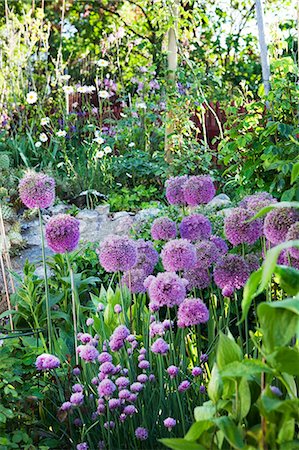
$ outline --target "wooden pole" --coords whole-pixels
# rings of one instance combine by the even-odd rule
[[[262,71],[262,75],[265,93],[267,96],[270,91],[270,67],[268,49],[265,36],[264,12],[263,9],[263,0],[255,0],[256,12],[256,16],[258,29],[259,41],[260,52]]]

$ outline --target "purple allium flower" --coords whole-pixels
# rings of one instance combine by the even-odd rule
[[[119,389],[121,389],[125,388],[130,384],[130,380],[126,377],[120,376],[122,377],[117,378],[115,381],[115,383]]]
[[[98,385],[99,383],[99,379],[97,377],[93,377],[91,380],[91,383],[94,385]]]
[[[191,298],[186,298],[180,305],[178,311],[178,327],[183,328],[194,325],[207,322],[209,319],[209,311],[205,304],[199,299]]]
[[[184,299],[186,295],[186,290],[187,280],[181,278],[176,274],[172,272],[161,272],[155,277],[151,277],[150,282],[148,286],[148,292],[151,303],[155,305],[159,308],[164,306],[171,307],[175,305],[179,305]]]
[[[292,257],[292,256],[288,250],[290,249],[286,249],[282,251],[278,259],[278,263],[282,265],[290,266],[291,267],[299,270],[299,259]]]
[[[79,367],[75,367],[73,370],[73,374],[76,376],[79,376],[81,373],[81,371]]]
[[[100,397],[104,397],[108,398],[111,397],[116,388],[115,384],[109,379],[103,379],[99,384],[98,389],[98,393]]]
[[[130,334],[130,332],[126,326],[122,325],[119,325],[114,331],[110,338],[109,344],[112,351],[117,351],[124,346],[124,343],[126,339]]]
[[[164,423],[164,426],[169,430],[167,431],[171,431],[172,428],[176,426],[176,420],[173,418],[169,417],[165,419],[163,423]]]
[[[287,241],[295,240],[299,240],[299,221],[297,221],[290,227],[287,233],[286,238]],[[291,247],[293,248],[288,249],[288,251],[293,258],[298,259],[299,259],[299,248]]]
[[[90,343],[91,342],[93,338],[92,337],[89,333],[78,333],[77,338],[84,344]]]
[[[133,240],[124,236],[112,235],[107,237],[100,247],[99,252],[99,257],[100,263],[104,268],[108,272],[115,272],[120,271],[124,272],[129,270],[133,268],[137,262],[137,251],[136,246]]]
[[[163,324],[164,323],[158,322],[152,322],[150,325],[150,333],[149,333],[152,338],[158,335],[161,336],[162,336],[165,334],[165,330]]]
[[[147,382],[148,380],[148,376],[145,374],[141,374],[137,376],[137,381],[143,384]]]
[[[240,207],[250,209],[255,214],[261,210],[263,208],[277,202],[277,200],[268,193],[266,192],[261,192],[245,197],[240,203]]]
[[[121,415],[120,413],[119,419],[121,423],[124,423],[127,418],[127,417],[123,412]]]
[[[150,275],[153,271],[159,259],[159,254],[153,245],[152,241],[146,241],[142,239],[138,239],[135,243],[137,251],[137,262],[134,269],[140,269],[144,271],[145,275]]]
[[[156,240],[167,241],[171,239],[175,239],[177,235],[177,230],[176,223],[167,217],[161,217],[154,220],[151,229],[151,235],[154,240]]]
[[[203,363],[207,362],[208,360],[208,355],[204,353],[203,352],[200,356],[200,362]]]
[[[138,394],[132,393],[131,394],[128,400],[128,401],[132,403],[136,402],[138,397]]]
[[[138,382],[134,382],[130,387],[131,392],[135,393],[139,393],[143,388],[144,387],[142,383]]]
[[[78,406],[82,405],[84,400],[84,396],[82,392],[76,392],[72,394],[70,398],[70,402],[74,405]]]
[[[112,363],[108,361],[101,364],[99,370],[106,375],[109,375],[114,374],[115,368],[114,364],[112,364]]]
[[[79,226],[79,222],[76,218],[71,216],[67,214],[58,214],[50,219],[46,225],[45,234],[48,246],[56,253],[64,253],[73,251],[77,246],[79,241],[80,235]]]
[[[186,217],[184,217],[180,225],[180,234],[183,239],[187,239],[193,241],[207,239],[211,236],[212,228],[210,221],[204,215],[200,214],[193,214]]]
[[[281,391],[278,387],[271,385],[270,388],[271,392],[275,395],[279,397],[281,397],[283,395]]]
[[[71,409],[73,405],[72,404],[72,403],[68,401],[63,403],[62,404],[60,408],[61,411],[67,411]]]
[[[79,443],[76,447],[77,450],[88,450],[89,448],[88,444],[85,442],[81,443]]]
[[[150,368],[150,364],[149,361],[145,360],[143,360],[139,362],[138,367],[143,370],[146,370]]]
[[[78,427],[82,426],[82,420],[79,418],[75,418],[73,422],[74,426]]]
[[[54,369],[60,367],[60,362],[58,358],[56,356],[49,354],[44,353],[38,356],[35,363],[37,370],[47,370]]]
[[[291,226],[299,220],[299,213],[297,209],[291,208],[282,208],[278,207],[280,208],[275,208],[267,214],[264,223],[264,233],[267,239],[272,243],[276,245],[286,240],[287,233],[288,233]]]
[[[201,175],[203,176],[192,176],[184,183],[183,187],[183,191],[184,199],[187,204],[191,206],[196,206],[200,204],[205,204],[211,201],[215,195],[216,191],[212,180],[210,176]]]
[[[162,250],[161,255],[163,266],[165,270],[170,272],[174,272],[182,270],[186,270],[194,267],[196,263],[196,251],[194,246],[189,242],[185,239],[177,239],[167,242]]]
[[[201,385],[199,389],[201,394],[204,394],[206,391],[206,389],[204,385]]]
[[[167,368],[167,372],[170,377],[171,378],[175,378],[179,372],[179,371],[178,367],[177,367],[173,365],[172,365]]]
[[[97,307],[97,311],[99,312],[104,311],[105,307],[105,305],[104,304],[100,302]]]
[[[258,239],[262,236],[263,232],[262,226],[262,222],[259,218],[252,221],[248,221],[253,217],[254,213],[250,210],[242,208],[234,208],[226,218],[225,216],[224,227],[225,235],[229,242],[235,246],[242,243],[253,244]]]
[[[210,241],[212,241],[216,246],[220,255],[222,256],[226,254],[228,250],[228,246],[225,241],[225,240],[220,237],[213,235],[211,236],[210,237]]]
[[[138,357],[138,362],[140,362],[144,360],[145,360],[145,355],[144,354],[140,354]]]
[[[154,374],[150,374],[149,377],[149,381],[151,382],[155,382],[156,379]]]
[[[55,183],[54,179],[42,173],[38,173],[31,171],[22,178],[19,184],[19,193],[21,201],[30,209],[36,208],[40,208],[42,209],[47,208],[54,203],[55,195]]]
[[[203,289],[209,286],[211,282],[211,276],[207,269],[199,268],[201,267],[195,267],[197,268],[190,269],[186,271],[184,271],[183,275],[186,280],[188,281],[187,290],[191,292],[193,288]]]
[[[184,380],[179,384],[178,388],[178,392],[182,393],[183,392],[184,392],[189,389],[191,384],[190,383],[188,380]]]
[[[192,374],[194,377],[198,377],[198,376],[202,375],[203,371],[200,367],[196,366],[192,369]]]
[[[109,421],[111,422],[105,422],[104,425],[105,429],[114,429],[115,425],[115,422],[113,421]]]
[[[89,317],[86,321],[86,325],[88,326],[92,326],[94,322],[94,319],[90,318]]]
[[[114,398],[110,399],[109,398],[108,405],[110,410],[114,410],[120,407],[121,406],[121,402],[120,399]]]
[[[147,440],[148,438],[148,431],[147,429],[142,427],[138,427],[137,429],[136,427],[135,434],[136,438],[142,441]]]
[[[154,353],[164,355],[169,351],[169,346],[167,342],[165,342],[165,340],[161,338],[158,338],[151,346],[151,351]]]
[[[105,404],[100,403],[99,405],[98,403],[97,410],[98,415],[101,415],[105,413],[106,412],[106,408]]]
[[[146,347],[145,349],[144,347],[139,350],[140,355],[146,355],[147,353]]]
[[[122,280],[122,284],[127,286],[128,289],[133,293],[141,293],[146,291],[146,289],[144,285],[144,282],[146,278],[146,276],[145,272],[141,269],[133,269],[129,271],[128,271],[123,274]]]
[[[123,368],[122,370],[122,374],[125,376],[127,376],[129,372],[127,368]]]
[[[94,362],[97,358],[99,354],[98,350],[92,345],[88,344],[80,346],[80,350],[78,346],[79,356],[86,362]]]
[[[259,259],[255,254],[247,254],[244,259],[248,265],[250,272],[251,273],[259,269],[260,268],[260,264]]]
[[[122,308],[120,304],[116,304],[114,307],[114,311],[116,314],[120,314],[122,312]]]
[[[81,384],[77,383],[73,385],[72,388],[72,392],[76,393],[77,392],[83,392],[83,386]]]
[[[101,364],[105,362],[111,362],[112,360],[112,356],[107,352],[103,352],[99,354],[98,359],[98,360]]]
[[[119,399],[124,400],[128,400],[130,398],[131,394],[131,392],[127,389],[121,389],[119,392],[118,397],[119,395]]]
[[[197,258],[196,267],[198,267],[203,269],[207,269],[219,259],[219,252],[215,244],[211,241],[207,240],[203,240],[196,243],[195,245]]]
[[[124,407],[123,412],[126,416],[131,416],[137,413],[137,410],[135,406],[133,405],[128,405]]]
[[[223,296],[230,296],[235,290],[243,287],[249,277],[250,273],[249,267],[245,260],[241,256],[233,254],[229,254],[222,257],[217,263],[214,270],[214,280],[217,286],[222,289]]]
[[[170,204],[181,205],[186,203],[184,197],[183,188],[183,184],[187,181],[188,177],[186,175],[182,176],[172,177],[167,180],[165,184],[166,188],[166,197],[168,201]]]

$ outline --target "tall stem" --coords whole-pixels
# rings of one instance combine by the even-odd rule
[[[77,366],[79,362],[77,350],[77,319],[76,302],[75,289],[74,274],[68,252],[66,255],[69,272],[70,276],[71,288],[72,308],[73,327],[74,333],[74,340],[75,356],[76,364]]]
[[[45,248],[45,244],[43,228],[42,215],[40,207],[38,210],[39,218],[40,230],[42,249],[42,257],[44,273],[45,291],[46,308],[47,320],[48,342],[49,350],[50,354],[52,350],[52,329],[51,318],[50,301],[47,271],[46,261]]]

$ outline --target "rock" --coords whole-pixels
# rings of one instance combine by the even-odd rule
[[[139,221],[139,220],[143,221],[151,219],[156,217],[160,214],[161,210],[160,208],[148,208],[140,211],[136,214],[135,220]]]
[[[65,204],[62,203],[51,207],[47,210],[50,215],[65,214],[69,208],[69,206]]]
[[[92,222],[97,222],[99,219],[99,214],[97,210],[84,209],[78,213],[76,217],[81,221],[85,221],[89,223]]]
[[[35,220],[27,222],[21,224],[21,228],[23,239],[27,242],[27,246],[39,246],[40,244],[41,237],[40,236],[40,231],[39,222],[38,220]]]
[[[105,215],[107,216],[109,214],[110,210],[110,205],[108,204],[104,204],[96,206],[95,210],[101,215]]]
[[[223,207],[227,206],[232,203],[231,202],[230,198],[225,194],[224,195],[223,193],[216,196],[209,202],[207,206],[214,207],[212,208],[219,207]]]

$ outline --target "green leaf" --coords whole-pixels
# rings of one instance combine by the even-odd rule
[[[291,267],[283,266],[276,266],[275,271],[275,279],[276,277],[278,283],[286,293],[292,296],[294,296],[299,293],[299,270],[296,269]]]
[[[279,432],[277,440],[278,444],[282,444],[287,441],[291,441],[293,439],[295,431],[295,422],[294,418],[285,417],[279,427]]]
[[[234,339],[229,337],[220,332],[219,343],[218,341],[216,360],[217,358],[217,365],[221,371],[226,365],[227,365],[235,361],[242,361],[242,352],[239,346],[235,343]]]
[[[236,449],[240,449],[244,448],[244,444],[242,435],[240,431],[230,417],[224,416],[222,416],[222,417],[214,419],[214,422],[223,433],[226,439],[229,443],[232,446]]]
[[[169,438],[165,438],[158,441],[162,443],[162,444],[174,450],[205,450],[205,448],[201,445],[194,442],[189,442],[184,439],[180,438],[172,438],[174,439]]]
[[[205,402],[202,406],[196,407],[194,410],[194,416],[196,421],[201,421],[205,420],[210,419],[213,417],[216,412],[216,409],[214,405],[210,402]]]
[[[270,367],[261,361],[253,359],[245,360],[241,362],[236,362],[232,363],[224,368],[220,373],[222,378],[234,378],[243,377],[250,378],[253,376],[258,375],[264,372],[268,373],[272,373],[274,371]]]
[[[297,180],[299,176],[299,161],[295,163],[292,168],[291,177],[291,184],[293,184],[296,180],[297,182]]]
[[[15,310],[8,310],[4,311],[4,312],[0,314],[0,320],[10,315],[16,314],[19,312]]]
[[[209,398],[216,404],[217,402],[221,397],[223,390],[223,382],[221,377],[216,363],[215,363],[212,370],[211,374],[211,378],[209,382],[207,390],[208,392]]]
[[[243,297],[241,305],[242,309],[242,315],[241,322],[243,322],[247,316],[250,307],[253,299],[254,299],[258,290],[259,285],[260,285],[262,273],[262,267],[255,272],[252,273],[246,283],[243,292]]]
[[[245,377],[243,377],[240,382],[238,387],[239,389],[238,401],[239,400],[238,416],[241,420],[242,419],[247,416],[248,412],[250,411],[251,405],[251,395],[249,386],[248,382]]]
[[[273,353],[267,356],[267,360],[271,365],[272,367],[280,372],[285,372],[291,375],[299,375],[299,352],[296,348],[292,348],[284,347]]]
[[[200,438],[201,435],[210,428],[214,426],[214,425],[213,421],[209,420],[202,420],[194,423],[192,425],[185,436],[184,439],[188,441],[195,441]]]

